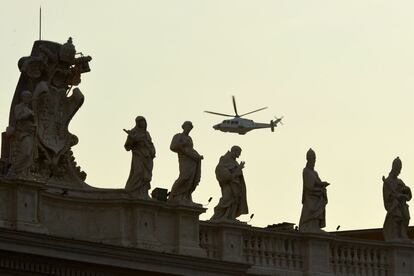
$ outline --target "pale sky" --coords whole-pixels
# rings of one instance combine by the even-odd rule
[[[238,1],[218,0],[76,1],[0,0],[0,130],[7,128],[9,108],[20,73],[16,65],[19,58],[30,54],[33,43],[38,37],[38,12],[41,4],[43,13],[42,39],[64,43],[71,35],[77,50],[93,57],[90,73],[84,74],[79,87],[85,96],[85,102],[68,127],[81,141],[73,149],[78,163],[88,174],[87,183],[96,187],[123,188],[130,169],[131,154],[122,148],[126,138],[123,128],[132,128],[137,115],[145,116],[157,153],[153,174],[152,187],[170,188],[178,175],[177,155],[168,149],[174,134],[181,132],[182,121],[191,120],[195,126],[191,134],[197,151],[204,155],[201,181],[193,196],[194,201],[204,204],[212,196],[208,211],[200,217],[204,220],[210,218],[221,194],[214,170],[219,158],[233,145],[240,145],[243,150],[240,160],[246,162],[244,173],[250,212],[256,214],[251,224],[261,226],[282,222],[298,223],[301,210],[302,176],[306,152],[311,146],[317,153],[316,169],[323,180],[328,181],[327,230],[333,230],[340,224],[342,230],[382,227],[385,212],[382,201],[382,175],[388,176],[393,158],[399,155],[403,163],[401,178],[411,188],[414,183],[413,79],[414,63],[414,1],[362,0],[334,1],[330,0]],[[226,118],[203,113],[204,109],[232,114],[231,96],[235,94],[240,114],[265,106],[270,108],[247,117],[258,122],[268,122],[275,116],[285,115],[285,124],[271,133],[269,129],[253,131],[243,136],[215,131],[212,126]],[[239,220],[249,220],[247,214]]]

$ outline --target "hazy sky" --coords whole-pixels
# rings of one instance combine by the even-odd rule
[[[20,57],[29,55],[34,40],[38,39],[38,11],[41,4],[43,12],[43,39],[64,43],[71,35],[78,51],[92,56],[91,72],[83,75],[80,87],[86,98],[84,104],[74,117],[69,130],[79,137],[80,143],[73,148],[78,163],[88,174],[87,183],[95,187],[116,188],[124,187],[130,168],[131,153],[123,149],[126,135],[121,129],[133,127],[136,115],[145,115],[157,152],[151,187],[170,188],[178,175],[177,155],[168,149],[172,136],[181,131],[182,121],[191,120],[194,125],[192,136],[197,150],[204,155],[201,181],[193,196],[195,202],[204,203],[212,196],[208,211],[200,218],[209,219],[221,194],[214,172],[218,159],[234,144],[240,145],[243,150],[241,158],[246,164],[244,172],[247,186],[249,209],[255,216],[251,223],[260,226],[282,222],[298,222],[301,209],[302,175],[306,152],[311,146],[317,153],[316,169],[322,179],[328,181],[327,230],[333,230],[340,224],[341,230],[382,227],[385,212],[382,202],[382,175],[388,175],[393,159],[399,155],[403,163],[401,178],[411,188],[414,183],[413,79],[414,63],[414,1],[362,0],[334,1],[330,0],[214,1],[197,0],[179,1],[166,0],[128,1],[21,1],[0,0],[0,92],[0,129],[5,131],[11,101],[19,76],[17,62]],[[248,116],[258,122],[268,122],[275,115],[285,115],[285,124],[271,133],[269,129],[254,131],[243,136],[215,131],[211,127],[225,118],[204,113],[209,110],[225,113],[232,113],[231,96],[235,94],[240,114],[267,105],[267,110]]]

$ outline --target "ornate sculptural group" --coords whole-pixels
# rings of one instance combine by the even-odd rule
[[[14,96],[10,111],[9,125],[2,137],[2,150],[0,162],[6,166],[0,167],[2,175],[10,178],[41,179],[52,184],[89,188],[85,183],[86,173],[81,171],[74,160],[71,147],[78,143],[78,138],[67,130],[70,121],[82,104],[85,97],[78,88],[71,89],[80,83],[81,74],[89,71],[90,56],[77,56],[71,37],[64,45],[47,41],[36,41],[30,56],[21,58],[18,64],[21,75]],[[243,174],[244,162],[236,162],[242,152],[240,146],[233,146],[230,151],[221,156],[215,170],[216,177],[220,185],[222,196],[214,210],[211,221],[226,222],[237,222],[237,217],[248,212],[246,186]],[[126,192],[134,197],[150,200],[148,193],[151,184],[153,165],[156,151],[147,127],[145,117],[139,116],[135,119],[136,127],[125,131],[127,136],[124,148],[132,153],[131,169],[125,188]],[[193,204],[192,195],[200,181],[203,156],[196,151],[190,133],[194,126],[189,120],[182,124],[183,131],[172,138],[170,149],[177,154],[179,163],[179,175],[172,186],[168,201],[177,204]],[[409,241],[407,233],[410,217],[407,203],[412,197],[410,188],[398,177],[402,167],[402,161],[397,157],[393,162],[391,170],[387,178],[383,177],[383,194],[384,206],[387,212],[383,228],[385,241]],[[326,223],[327,187],[329,183],[321,180],[315,169],[316,153],[310,148],[306,155],[307,163],[302,174],[303,178],[302,209],[299,225],[299,232],[323,233]]]
[[[63,185],[82,187],[87,186],[84,182],[86,175],[77,165],[70,148],[78,143],[78,138],[67,130],[71,119],[83,103],[84,97],[78,88],[71,89],[80,83],[81,74],[90,71],[88,63],[91,59],[90,57],[76,57],[76,51],[71,38],[64,45],[48,41],[36,41],[33,47],[31,55],[20,59],[18,65],[21,75],[15,92],[10,110],[9,125],[3,136],[1,161],[5,164],[2,171],[10,177],[43,179],[48,182],[58,182]],[[72,95],[68,96],[71,91]]]

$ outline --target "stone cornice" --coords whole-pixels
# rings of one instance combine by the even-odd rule
[[[165,253],[142,249],[122,247],[83,241],[67,239],[48,235],[18,231],[0,228],[0,249],[11,252],[29,254],[48,258],[54,258],[92,264],[109,266],[113,268],[119,268],[135,270],[186,275],[242,275],[249,267],[249,265],[222,261],[211,260],[204,258]]]

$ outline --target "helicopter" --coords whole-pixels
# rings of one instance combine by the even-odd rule
[[[246,118],[242,118],[243,116],[257,112],[269,108],[265,107],[239,115],[237,109],[235,98],[233,95],[232,98],[235,115],[231,115],[209,111],[204,111],[204,112],[216,115],[224,116],[229,117],[234,117],[231,119],[225,120],[222,122],[213,126],[214,130],[219,130],[223,132],[237,133],[243,135],[252,130],[257,129],[266,128],[270,128],[273,133],[275,128],[278,123],[283,124],[282,122],[283,116],[279,118],[275,117],[275,120],[271,120],[269,124],[267,123],[258,123]]]

